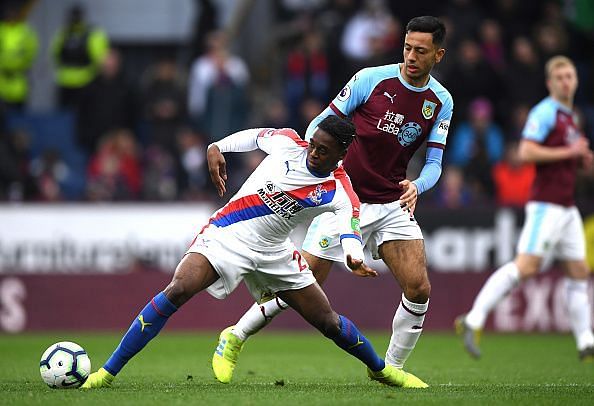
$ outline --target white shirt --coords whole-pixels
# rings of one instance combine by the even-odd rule
[[[284,248],[290,243],[289,234],[298,224],[309,221],[323,212],[334,212],[338,218],[340,237],[345,255],[349,254],[355,259],[364,259],[359,226],[360,203],[343,168],[339,167],[327,175],[314,174],[307,167],[306,161],[308,143],[301,139],[293,129],[252,129],[238,132],[215,143],[222,152],[236,152],[249,151],[258,148],[269,154],[254,171],[239,190],[224,207],[215,212],[211,218],[208,227],[214,226],[227,229],[250,248],[257,251],[277,251]]]

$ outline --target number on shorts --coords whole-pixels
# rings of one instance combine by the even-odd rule
[[[297,260],[298,266],[299,268],[299,272],[301,272],[306,269],[307,269],[307,265],[302,264],[302,257],[299,251],[295,250],[293,253],[293,260]]]

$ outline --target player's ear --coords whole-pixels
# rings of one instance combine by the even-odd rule
[[[440,63],[440,62],[444,56],[446,51],[445,48],[439,48],[436,52],[435,59],[435,63]]]

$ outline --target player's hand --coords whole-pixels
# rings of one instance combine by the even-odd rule
[[[374,277],[378,276],[378,273],[363,262],[363,260],[357,259],[353,259],[350,253],[347,257],[347,265],[354,274],[361,277]]]
[[[584,137],[580,137],[575,141],[569,145],[570,152],[572,157],[582,159],[592,152],[589,148],[589,140]]]
[[[217,190],[219,196],[222,197],[226,190],[225,184],[227,179],[226,168],[226,163],[225,159],[223,155],[215,144],[211,144],[207,149],[207,159],[210,176],[212,182]]]
[[[413,216],[417,201],[418,196],[418,192],[417,187],[414,183],[406,179],[398,183],[403,188],[404,192],[400,198],[400,203],[403,210],[408,210],[411,217]]]

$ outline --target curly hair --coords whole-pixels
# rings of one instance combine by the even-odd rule
[[[356,135],[356,130],[352,122],[334,115],[330,115],[322,120],[318,125],[318,128],[326,132],[338,141],[338,143],[346,149],[351,143]]]

